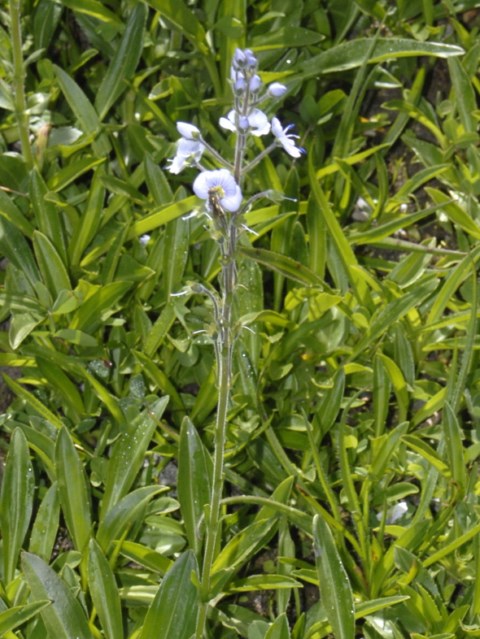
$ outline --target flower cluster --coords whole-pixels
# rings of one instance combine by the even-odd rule
[[[219,125],[225,130],[233,132],[237,135],[233,164],[226,160],[207,143],[198,128],[190,123],[178,122],[177,129],[181,136],[177,143],[175,156],[169,161],[168,171],[176,175],[187,167],[196,167],[201,171],[192,185],[196,195],[207,202],[207,210],[213,214],[215,206],[232,213],[239,211],[242,201],[241,182],[244,175],[255,166],[276,147],[282,147],[292,158],[299,158],[304,151],[296,143],[298,136],[290,132],[293,125],[288,125],[284,128],[277,117],[270,118],[259,107],[265,100],[283,96],[287,90],[286,86],[278,82],[273,82],[266,88],[257,72],[258,60],[250,49],[237,49],[233,57],[230,74],[234,100],[233,108],[219,120]],[[271,133],[275,140],[254,159],[247,162],[245,159],[248,136],[264,136]],[[223,168],[208,171],[200,162],[205,151]]]

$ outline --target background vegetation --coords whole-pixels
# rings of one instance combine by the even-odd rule
[[[262,79],[288,85],[281,121],[294,124],[307,155],[294,163],[280,150],[262,162],[249,181],[251,193],[273,188],[293,199],[252,208],[245,222],[254,232],[240,254],[236,314],[248,326],[237,343],[235,378],[229,423],[222,542],[214,566],[209,637],[261,639],[348,639],[460,638],[480,636],[480,533],[478,472],[480,401],[477,263],[480,257],[480,163],[478,121],[480,3],[470,0],[219,0],[11,0],[0,11],[0,251],[2,255],[0,361],[4,371],[1,453],[5,457],[0,502],[0,636],[28,639],[188,639],[194,631],[205,505],[208,501],[216,394],[210,303],[202,296],[171,297],[188,282],[216,283],[219,254],[201,215],[188,215],[199,206],[190,189],[195,172],[166,176],[167,159],[173,155],[177,120],[195,122],[217,149],[229,145],[217,124],[230,105],[229,67],[234,48],[249,46],[259,58]]]

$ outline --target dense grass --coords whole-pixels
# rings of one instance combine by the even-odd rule
[[[195,632],[197,610],[208,604],[207,636],[218,639],[343,639],[468,638],[480,634],[479,418],[477,262],[480,258],[480,163],[478,124],[480,3],[470,0],[298,0],[258,1],[10,0],[0,13],[0,251],[2,255],[0,361],[4,374],[1,452],[5,456],[0,502],[0,635],[8,639],[189,639]],[[247,177],[246,194],[275,190],[289,199],[257,200],[245,217],[246,230],[236,256],[238,281],[234,308],[237,333],[227,432],[221,519],[208,593],[200,587],[206,524],[209,520],[217,400],[212,302],[191,284],[215,290],[221,266],[218,244],[191,188],[195,169],[171,176],[166,170],[178,137],[176,121],[194,122],[220,154],[231,153],[231,139],[217,124],[231,105],[230,64],[235,47],[254,49],[264,82],[282,81],[289,90],[268,112],[293,125],[307,154],[295,161],[278,148]]]

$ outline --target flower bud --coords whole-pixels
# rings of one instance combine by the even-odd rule
[[[280,97],[284,95],[287,90],[286,86],[282,84],[277,82],[274,82],[269,85],[268,90],[269,95],[273,97]]]
[[[240,95],[244,93],[246,88],[246,83],[245,79],[243,75],[237,74],[237,77],[234,82],[234,90],[237,95]]]
[[[260,88],[262,84],[260,77],[256,74],[250,78],[249,83],[249,88],[252,93],[257,93]]]
[[[250,49],[245,49],[243,53],[244,53],[246,60],[246,64],[251,70],[255,70],[257,68],[258,62],[257,58],[256,57]]]
[[[233,58],[232,65],[235,69],[244,69],[247,64],[247,59],[246,52],[238,48],[235,51]]]

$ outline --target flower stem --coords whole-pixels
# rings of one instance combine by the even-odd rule
[[[222,295],[215,347],[217,366],[218,397],[215,430],[212,488],[210,507],[207,516],[205,547],[200,586],[201,598],[197,619],[195,639],[203,639],[205,630],[209,599],[211,598],[211,573],[219,538],[221,500],[223,495],[224,479],[223,475],[227,420],[232,377],[234,330],[233,323],[233,302],[236,285],[236,266],[235,259],[237,239],[237,230],[233,216],[229,215],[227,221],[225,236],[220,244],[222,259],[221,285]]]
[[[13,63],[13,90],[15,111],[22,151],[26,166],[30,170],[34,165],[34,158],[30,144],[28,118],[26,106],[25,91],[24,85],[25,75],[22,47],[20,11],[20,4],[19,0],[10,0],[9,6],[10,10],[11,36]]]

